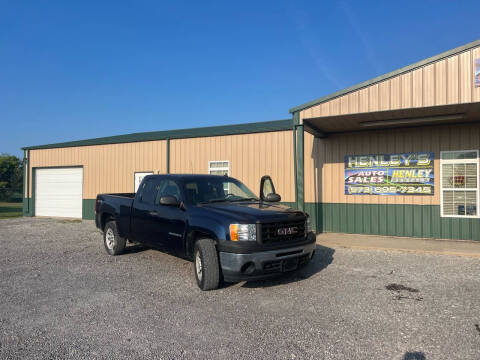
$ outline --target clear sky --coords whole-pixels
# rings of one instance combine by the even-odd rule
[[[0,152],[22,155],[19,147],[127,133],[272,120],[290,118],[289,108],[396,69],[480,38],[480,1],[330,1],[148,1],[42,1],[0,0]]]

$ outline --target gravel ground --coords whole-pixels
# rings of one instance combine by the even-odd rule
[[[194,282],[191,262],[170,255],[133,246],[125,256],[109,257],[104,250],[101,235],[90,221],[76,222],[36,218],[0,219],[0,359],[86,358],[239,359],[273,358],[283,359],[480,359],[480,260],[474,258],[318,247],[314,261],[299,274],[280,280],[233,284],[216,291],[201,292]]]

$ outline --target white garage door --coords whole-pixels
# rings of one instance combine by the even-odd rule
[[[35,195],[35,216],[41,216],[66,217],[82,218],[82,198],[83,168],[53,168],[51,169],[36,169],[35,176],[36,180]]]

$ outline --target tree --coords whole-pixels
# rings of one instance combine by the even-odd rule
[[[21,160],[15,156],[6,154],[0,154],[0,200],[7,201],[11,200],[12,197],[19,197],[18,194],[22,192],[23,164]]]

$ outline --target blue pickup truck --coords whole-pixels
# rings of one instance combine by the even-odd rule
[[[280,196],[276,192],[270,176],[263,176],[260,185],[260,197],[258,197],[241,182],[231,177],[214,175],[146,175],[136,193],[120,194],[98,194],[95,205],[96,225],[103,233],[105,249],[111,255],[119,255],[124,251],[127,241],[144,244],[149,247],[171,251],[193,261],[194,272],[198,286],[203,290],[217,289],[222,280],[230,282],[261,279],[296,270],[308,263],[315,253],[315,235],[311,230],[308,214],[279,204]]]

